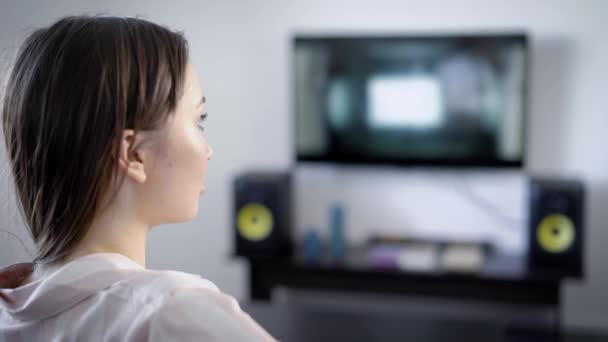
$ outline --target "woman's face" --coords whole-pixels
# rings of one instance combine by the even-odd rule
[[[188,64],[186,74],[184,93],[177,105],[176,111],[159,131],[159,143],[152,167],[146,171],[146,190],[144,202],[148,203],[145,215],[155,224],[178,222],[190,220],[198,213],[198,199],[205,191],[205,177],[207,170],[207,165],[213,154],[213,150],[206,140],[203,134],[204,106],[205,99],[195,70],[192,65]]]

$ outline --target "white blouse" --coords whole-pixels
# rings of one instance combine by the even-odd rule
[[[196,275],[172,271],[159,271],[147,270],[128,258],[119,254],[100,253],[85,256],[68,263],[46,277],[13,289],[0,288],[0,342],[70,341],[275,341],[272,337],[242,310],[235,299],[219,291],[213,283]]]

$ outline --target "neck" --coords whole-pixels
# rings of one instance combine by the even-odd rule
[[[44,277],[65,264],[80,257],[97,253],[115,253],[123,255],[134,261],[145,268],[146,262],[145,248],[147,235],[149,228],[143,224],[120,222],[116,220],[109,220],[103,215],[97,218],[83,239],[73,251],[66,257],[57,263],[42,265],[36,265],[33,272],[22,284],[28,283]]]
[[[139,209],[132,205],[138,202],[132,194],[123,192],[119,192],[112,203],[95,217],[86,234],[76,247],[65,259],[64,263],[84,255],[96,253],[116,253],[121,254],[136,262],[145,268],[146,264],[146,241],[151,225],[140,219],[137,214]]]
[[[70,255],[66,258],[64,262],[68,262],[82,256],[97,253],[115,253],[123,255],[129,258],[144,267],[146,266],[146,256],[145,252],[146,240],[149,229],[147,226],[133,222],[129,223],[121,222],[105,223],[97,221],[98,225],[93,225],[87,234]]]

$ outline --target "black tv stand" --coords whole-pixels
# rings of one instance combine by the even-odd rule
[[[511,311],[513,317],[504,318],[506,330],[512,333],[521,330],[538,330],[556,337],[547,340],[557,341],[561,324],[560,299],[560,279],[551,276],[535,274],[528,272],[522,260],[505,260],[498,256],[489,262],[490,267],[477,274],[463,274],[440,272],[408,272],[392,269],[377,269],[366,266],[359,258],[352,256],[358,253],[351,251],[343,262],[333,262],[326,260],[319,263],[309,263],[297,256],[289,258],[257,258],[249,259],[250,268],[249,281],[250,296],[252,300],[263,301],[271,301],[273,292],[279,288],[296,290],[342,294],[384,296],[395,298],[399,296],[468,303],[487,309],[488,313],[485,317],[493,317],[492,308],[496,308],[495,312]]]

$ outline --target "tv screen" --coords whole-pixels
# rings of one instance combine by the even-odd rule
[[[489,166],[520,167],[524,160],[527,81],[527,40],[525,34],[494,34],[490,35],[436,35],[373,37],[335,36],[329,37],[296,35],[293,44],[293,66],[295,145],[297,160],[343,163],[418,165]]]

